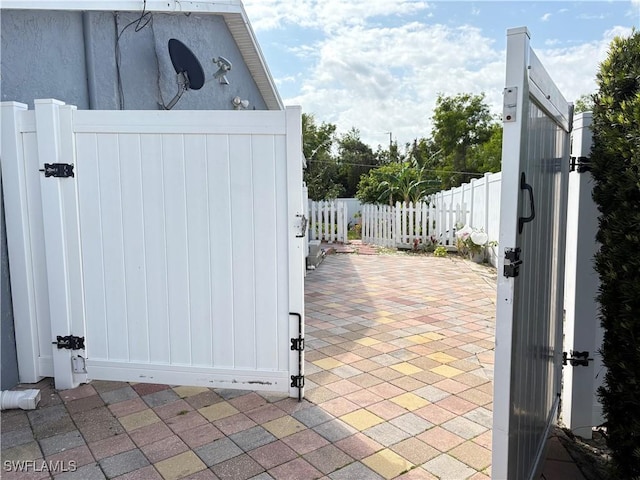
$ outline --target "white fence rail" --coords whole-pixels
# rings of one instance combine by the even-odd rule
[[[439,198],[437,202],[399,203],[394,206],[366,204],[362,206],[362,237],[364,242],[387,247],[410,248],[418,244],[435,243],[443,245],[454,245],[455,226],[459,224],[465,224],[468,216],[468,211],[465,204],[453,204]]]
[[[348,210],[346,202],[335,201],[309,201],[308,205],[309,231],[308,240],[319,240],[331,243],[336,242],[347,243],[348,239]]]

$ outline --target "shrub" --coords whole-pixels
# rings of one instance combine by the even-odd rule
[[[447,248],[443,246],[439,246],[437,247],[436,247],[433,253],[434,256],[439,257],[446,257],[448,253]]]
[[[616,478],[640,478],[640,367],[640,32],[634,31],[628,38],[617,37],[612,41],[607,59],[601,64],[597,77],[599,89],[594,98],[593,125],[592,172],[594,180],[594,199],[600,211],[598,239],[601,247],[594,260],[601,284],[598,299],[600,306],[600,317],[604,332],[602,351],[603,361],[607,369],[604,385],[599,392],[607,422],[608,444],[611,449]]]

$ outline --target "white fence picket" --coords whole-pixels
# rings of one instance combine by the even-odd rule
[[[308,203],[309,233],[309,239],[325,241],[331,243],[337,242],[346,243],[348,240],[348,211],[346,202],[338,201],[314,201],[310,200]]]
[[[383,205],[362,205],[362,238],[364,242],[387,247],[401,247],[406,248],[413,247],[415,243],[426,243],[433,236],[443,237],[444,231],[439,231],[434,225],[442,225],[443,221],[433,221],[443,208],[439,209],[427,202],[421,202],[405,204],[398,202],[395,206]],[[452,211],[456,220],[463,217],[456,211],[454,206]],[[452,210],[448,206],[445,210]]]

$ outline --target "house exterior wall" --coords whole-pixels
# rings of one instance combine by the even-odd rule
[[[167,43],[170,38],[178,39],[190,48],[202,64],[207,80],[202,89],[187,91],[173,109],[186,110],[228,110],[233,108],[231,100],[236,96],[249,100],[249,109],[263,110],[267,107],[222,16],[213,14],[153,13],[137,22],[142,12],[93,12],[26,10],[2,10],[1,21],[2,76],[1,97],[3,101],[18,101],[32,106],[35,98],[55,98],[83,109],[113,110],[123,108],[129,110],[156,110],[161,96],[166,105],[177,92],[176,76],[168,52]],[[222,55],[233,63],[233,68],[227,75],[230,85],[222,85],[212,77],[218,67],[211,60]],[[119,93],[116,56],[116,40],[119,35],[122,100]]]

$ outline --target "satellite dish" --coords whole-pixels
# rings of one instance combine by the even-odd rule
[[[162,107],[168,110],[174,106],[186,90],[190,89],[195,90],[199,90],[205,84],[205,77],[203,69],[199,61],[189,48],[177,39],[170,39],[168,43],[169,54],[174,68],[177,74],[178,92],[168,105]]]

